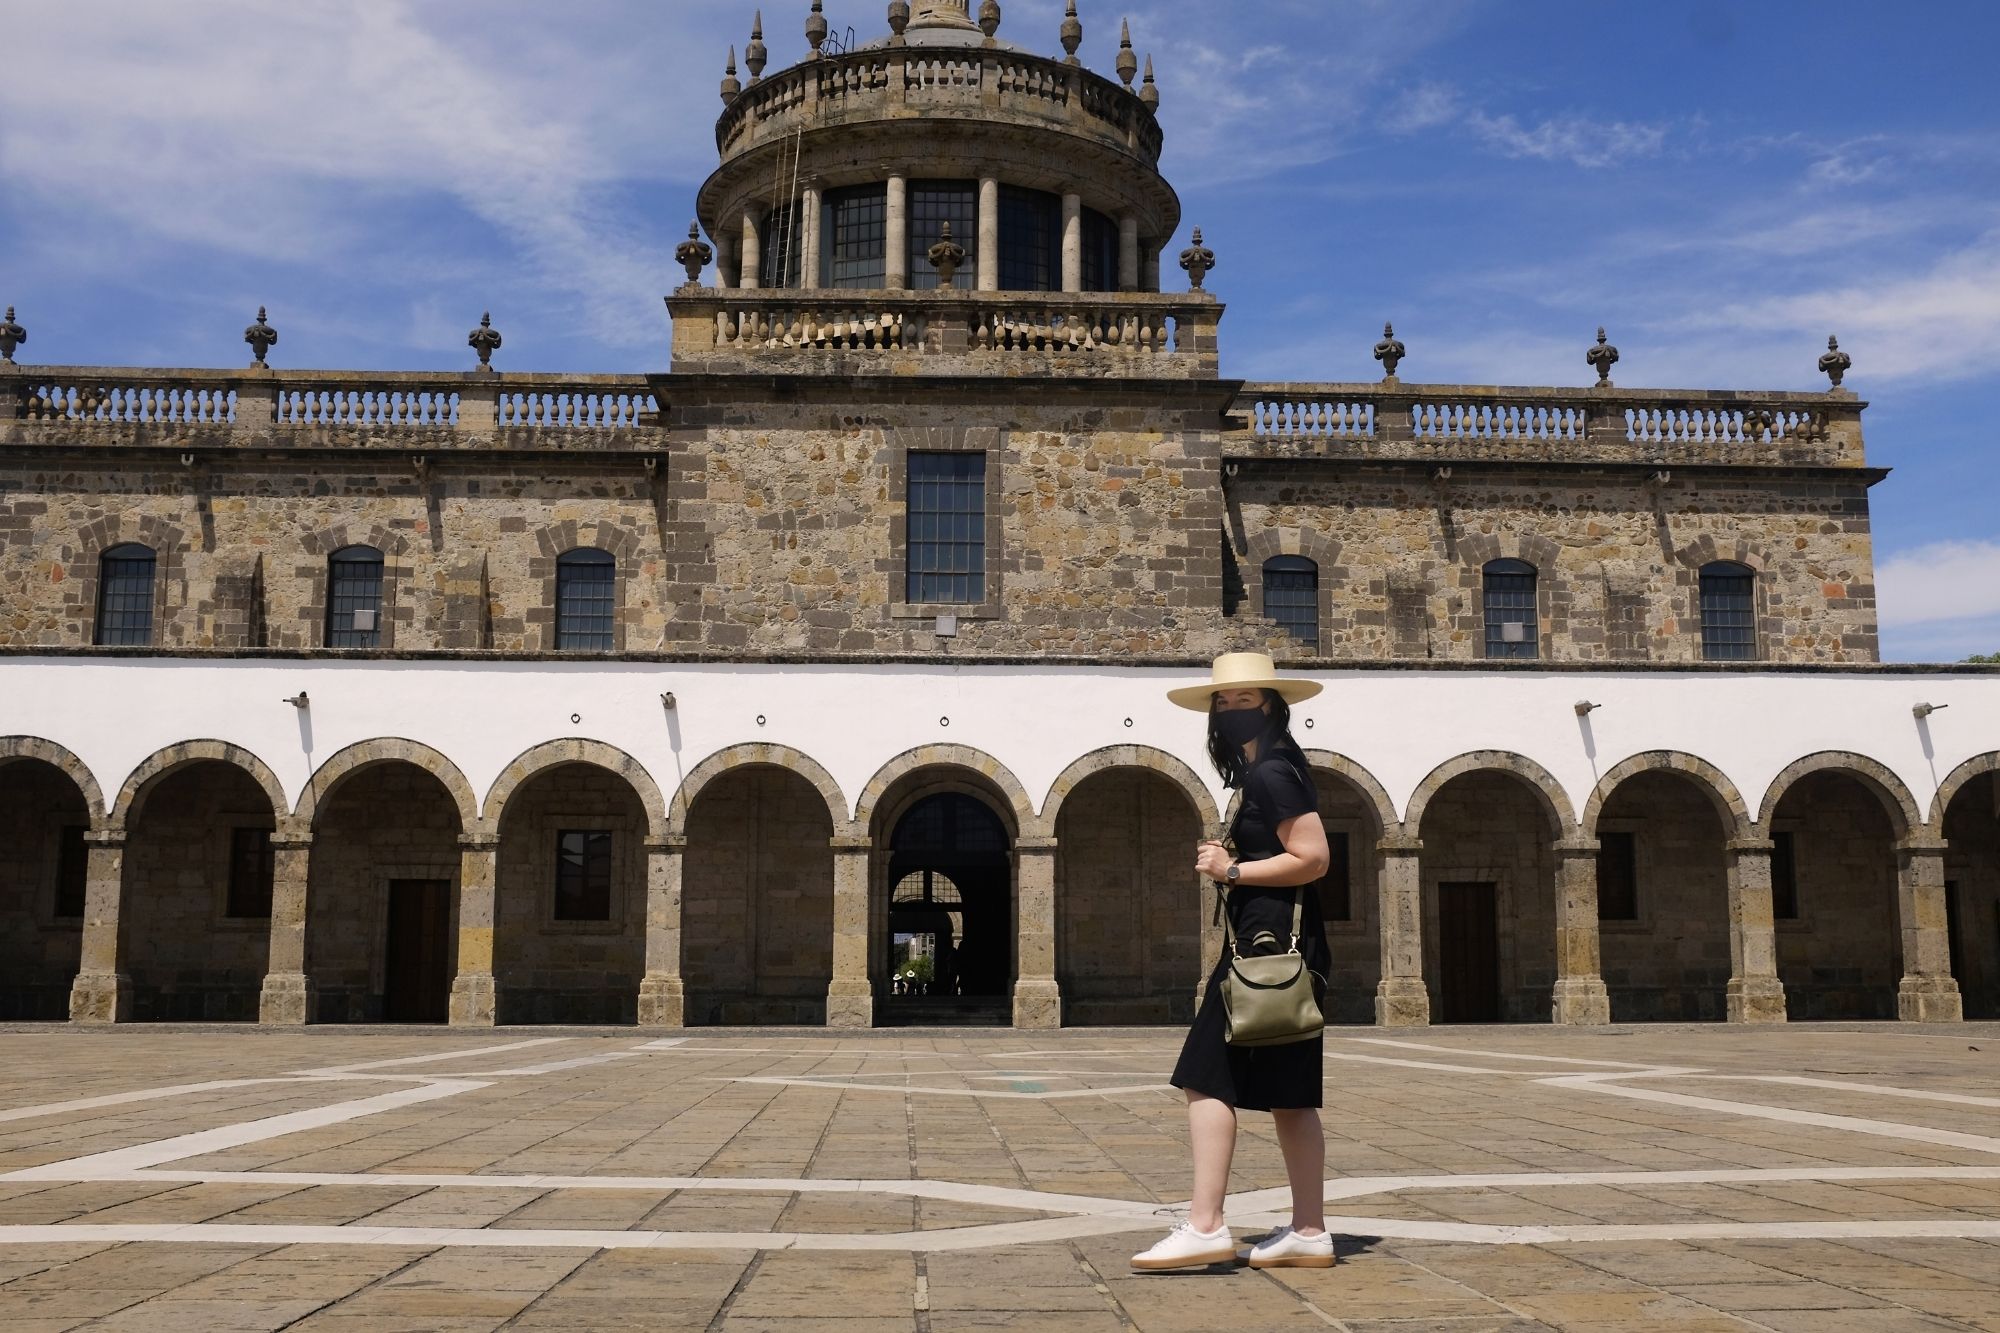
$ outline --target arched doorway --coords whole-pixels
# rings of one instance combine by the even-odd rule
[[[1014,966],[1013,859],[1008,827],[989,805],[969,793],[948,790],[919,797],[897,819],[889,841],[886,924],[887,964],[882,1017],[885,1023],[1007,1023]]]
[[[1942,832],[1948,845],[1945,872],[1952,972],[1958,981],[1966,1019],[2000,1019],[2000,772],[1985,772],[1964,783],[1942,814]]]
[[[1424,890],[1424,969],[1434,1021],[1441,1024],[1549,1022],[1557,972],[1553,834],[1547,803],[1523,777],[1510,770],[1483,768],[1452,776],[1430,798],[1420,817],[1421,859]]]
[[[1832,768],[1805,773],[1784,792],[1767,823],[1773,843],[1772,883],[1778,966],[1791,1020],[1892,1020],[1898,1016],[1897,991],[1904,970],[1897,908],[1898,880],[1896,825],[1882,796],[1853,772]]]
[[[89,805],[74,779],[53,764],[33,758],[0,761],[0,1021],[60,1020],[68,1016],[67,997],[79,967],[88,860],[85,836],[91,822]]]
[[[1732,968],[1725,827],[1717,810],[1717,798],[1697,779],[1672,769],[1651,769],[1626,778],[1607,796],[1597,819],[1598,910],[1602,966],[1614,1022],[1674,1021],[1719,1022],[1727,1018],[1727,994]]]

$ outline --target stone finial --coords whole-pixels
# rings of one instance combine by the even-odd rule
[[[979,26],[988,44],[993,44],[1002,21],[1002,8],[998,0],[982,0],[979,12]]]
[[[1392,323],[1385,322],[1383,339],[1374,346],[1373,355],[1384,367],[1385,377],[1394,380],[1397,376],[1397,369],[1400,362],[1406,355],[1406,345],[1395,336]]]
[[[702,272],[713,258],[712,248],[700,238],[699,220],[691,222],[687,240],[678,246],[674,258],[686,268],[689,286],[699,284]]]
[[[1215,253],[1205,246],[1202,230],[1198,227],[1193,230],[1191,246],[1183,251],[1180,258],[1180,266],[1189,273],[1193,290],[1202,290],[1206,275],[1217,267]]]
[[[481,370],[491,370],[491,356],[504,345],[501,333],[493,328],[490,311],[483,314],[480,326],[471,332],[467,344],[477,352]]]
[[[1819,359],[1818,367],[1821,372],[1829,376],[1832,389],[1842,389],[1845,372],[1852,367],[1853,362],[1850,355],[1840,350],[1836,335],[1828,338],[1828,352]]]
[[[823,46],[829,34],[830,28],[823,11],[823,0],[813,0],[810,13],[806,25],[806,35],[815,59],[821,56]]]
[[[1586,357],[1587,364],[1596,369],[1599,377],[1597,387],[1606,388],[1612,387],[1610,376],[1612,366],[1620,360],[1618,348],[1608,343],[1605,327],[1599,326],[1596,345],[1588,350]]]
[[[902,45],[906,43],[905,32],[911,21],[912,12],[909,0],[891,0],[888,6],[888,22],[892,32],[892,45]]]
[[[1083,37],[1083,28],[1078,15],[1077,0],[1068,0],[1065,18],[1061,27],[1061,43],[1066,54],[1066,63],[1073,66],[1081,64],[1078,53]]]
[[[1138,62],[1131,37],[1129,19],[1123,22],[1120,48],[1116,65],[1117,71],[1124,85],[1130,90],[1138,71]]]
[[[244,341],[252,347],[255,358],[253,368],[267,368],[266,359],[268,352],[279,340],[278,331],[268,323],[268,313],[266,308],[260,306],[256,322],[244,330]]]
[[[950,287],[953,283],[957,269],[964,263],[967,253],[964,247],[954,241],[949,220],[941,223],[940,240],[927,251],[928,261],[937,271],[941,287]]]
[[[1139,96],[1144,104],[1150,109],[1157,111],[1160,103],[1160,93],[1156,82],[1152,57],[1149,53],[1145,59],[1143,83]]]
[[[768,62],[768,49],[764,41],[761,9],[755,12],[751,39],[745,51],[745,65],[750,74],[749,85],[754,86],[761,81],[762,74]]]
[[[6,308],[4,320],[0,320],[0,363],[14,364],[14,351],[28,341],[28,331],[16,321],[15,310],[11,305]]]
[[[720,87],[721,97],[726,106],[730,104],[742,93],[742,85],[737,76],[737,66],[735,49],[732,44],[729,51],[725,74]]]

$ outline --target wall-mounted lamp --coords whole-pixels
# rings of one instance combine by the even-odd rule
[[[304,710],[310,707],[310,701],[307,692],[302,691],[295,696],[286,698],[282,701],[298,709]]]
[[[660,697],[664,710],[671,713],[677,709],[677,701],[675,696],[672,692],[662,693]]]
[[[1932,713],[1949,707],[1951,705],[1935,705],[1928,703],[1921,703],[1914,706],[1912,711],[1915,718],[1921,721],[1928,718]]]
[[[1576,714],[1581,718],[1587,718],[1590,713],[1604,706],[1587,700],[1580,700],[1574,706]]]

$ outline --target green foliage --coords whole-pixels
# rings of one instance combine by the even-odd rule
[[[896,970],[896,974],[901,978],[926,985],[934,979],[934,959],[926,954],[908,961]]]
[[[1993,664],[2000,665],[2000,652],[1989,655],[1975,655],[1965,660],[1970,664]]]

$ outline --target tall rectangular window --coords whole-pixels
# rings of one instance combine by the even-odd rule
[[[1082,216],[1083,262],[1082,283],[1084,291],[1097,292],[1115,291],[1118,285],[1120,236],[1118,225],[1108,217],[1094,210],[1085,209]]]
[[[239,826],[232,830],[227,891],[226,917],[245,919],[267,919],[271,916],[274,882],[274,855],[271,847],[272,829]]]
[[[1598,916],[1601,921],[1637,921],[1639,917],[1638,889],[1636,874],[1636,835],[1631,832],[1599,832],[1600,849],[1597,856],[1598,878]]]
[[[613,836],[611,832],[566,830],[559,833],[556,871],[555,918],[560,921],[610,921],[611,904]]]
[[[1756,640],[1754,602],[1755,572],[1747,567],[1731,562],[1718,562],[1703,568],[1700,574],[1702,652],[1704,660],[1755,660]]]
[[[53,916],[59,919],[72,920],[84,917],[87,897],[88,856],[84,825],[63,826],[60,836]]]
[[[595,548],[579,548],[563,554],[558,560],[556,599],[556,650],[561,651],[614,651],[615,640],[616,565],[611,553]]]
[[[1534,659],[1539,656],[1537,594],[1537,573],[1533,566],[1518,560],[1496,560],[1484,566],[1484,611],[1486,656],[1491,659]]]
[[[381,551],[366,546],[345,548],[334,553],[329,562],[326,644],[329,648],[377,648],[380,644],[381,591],[384,572],[384,558]]]
[[[802,204],[794,203],[791,207],[772,210],[766,217],[761,240],[759,281],[762,287],[769,289],[789,289],[803,286],[800,270],[802,250]]]
[[[982,452],[911,452],[908,464],[907,548],[907,601],[912,604],[976,604],[984,601],[985,509],[986,455]]]
[[[1000,202],[1000,288],[1006,291],[1052,291],[1060,285],[1059,259],[1061,248],[1061,197],[1049,193],[1003,185]]]
[[[876,185],[829,191],[823,204],[823,287],[879,290],[885,283],[886,219],[886,185]]]
[[[1331,922],[1351,922],[1354,918],[1350,857],[1351,849],[1350,834],[1344,830],[1326,830],[1329,849],[1329,869],[1319,882],[1320,900],[1324,919]]]
[[[155,552],[142,545],[124,544],[107,551],[101,559],[98,615],[94,642],[103,646],[147,646],[153,642],[153,597],[155,577]]]
[[[1771,859],[1772,898],[1774,919],[1784,921],[1800,920],[1800,905],[1796,867],[1796,842],[1794,833],[1779,831],[1772,834],[1773,848]]]
[[[1318,586],[1317,565],[1304,557],[1286,556],[1273,558],[1264,564],[1264,615],[1282,625],[1296,639],[1310,646],[1317,654],[1319,641]]]
[[[929,261],[929,251],[941,238],[943,225],[949,223],[954,241],[965,249],[966,257],[954,276],[952,287],[971,290],[977,273],[978,187],[976,182],[921,181],[909,185],[909,286],[914,289],[934,290],[940,286],[938,273]]]

